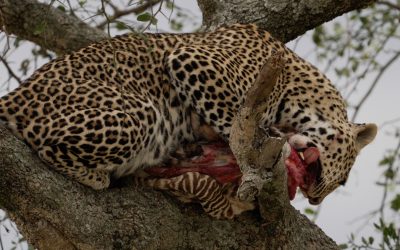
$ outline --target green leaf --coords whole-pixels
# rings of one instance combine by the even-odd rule
[[[364,245],[368,245],[368,244],[367,240],[363,237],[361,237],[361,240]]]
[[[353,72],[356,72],[358,68],[359,64],[360,63],[356,60],[355,59],[352,63],[352,64],[351,68]]]
[[[167,1],[166,4],[166,8],[171,9],[175,8],[174,7],[174,2],[172,1]]]
[[[43,21],[41,22],[34,28],[33,33],[34,35],[38,35],[44,32],[46,27],[46,23],[47,22]]]
[[[350,72],[348,68],[344,67],[345,68],[336,68],[334,69],[336,74],[338,75],[336,76],[342,77],[340,76],[348,77],[350,76]]]
[[[183,28],[183,24],[182,23],[177,21],[173,19],[172,19],[170,23],[171,28],[174,30],[179,31]]]
[[[22,71],[23,75],[26,75],[28,71],[30,63],[30,60],[29,59],[25,59],[21,62],[19,70]]]
[[[374,238],[370,236],[368,239],[369,244],[372,245],[374,241]]]
[[[379,162],[379,166],[390,165],[392,164],[395,159],[394,159],[393,155],[389,155],[391,156],[386,156]]]
[[[146,12],[142,14],[141,13],[138,17],[137,15],[137,20],[141,22],[149,22],[153,25],[157,25],[158,21],[157,18],[148,12]]]
[[[390,223],[389,226],[385,227],[383,230],[383,232],[384,236],[390,238],[395,239],[397,236],[396,229],[394,227],[393,223]]]
[[[307,214],[312,215],[316,214],[315,213],[315,211],[313,209],[309,208],[305,208],[304,212]]]
[[[14,39],[14,41],[13,45],[16,47],[19,47],[20,43],[22,40],[21,38],[17,37]]]
[[[345,50],[345,48],[342,48],[338,50],[337,53],[340,57],[343,57]]]
[[[66,10],[64,6],[63,5],[59,5],[58,7],[57,5],[57,9],[63,12],[67,11]]]
[[[344,243],[339,245],[338,244],[339,249],[347,249],[348,247],[348,245]]]
[[[386,178],[390,179],[394,179],[394,178],[396,175],[395,171],[392,169],[387,169],[384,173]]]
[[[344,28],[343,27],[340,23],[336,22],[335,24],[334,22],[334,31],[338,36],[338,34],[342,34],[344,32]]]
[[[312,38],[314,42],[318,47],[322,47],[323,38],[325,34],[325,31],[323,26],[318,26],[320,27],[315,28],[313,34],[312,33]]]
[[[152,17],[151,21],[150,21],[152,25],[157,25],[158,21],[158,19],[153,16]]]
[[[87,3],[87,0],[79,0],[79,4],[81,8],[82,7]]]
[[[138,17],[137,15],[137,20],[141,22],[147,22],[152,20],[153,18],[153,17],[150,13],[146,12],[142,14],[141,13]]]
[[[353,48],[357,51],[361,51],[364,50],[364,45],[362,43],[358,43],[360,44],[356,44],[358,45]]]
[[[116,24],[116,29],[119,30],[126,30],[127,29],[127,25],[126,27],[125,23],[117,21]]]
[[[399,211],[400,209],[400,194],[397,194],[395,198],[391,201],[391,208],[395,211]]]
[[[363,16],[362,17],[361,15],[360,20],[363,25],[368,25],[369,23],[369,21],[367,17]]]

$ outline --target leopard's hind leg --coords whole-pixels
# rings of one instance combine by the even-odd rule
[[[101,170],[94,168],[89,168],[83,161],[79,161],[79,156],[75,155],[72,151],[71,152],[65,144],[58,145],[46,146],[41,147],[38,151],[39,157],[58,172],[71,178],[79,182],[96,190],[103,189],[107,188],[110,184],[110,173],[105,170]]]
[[[133,171],[136,166],[135,164],[130,164],[132,159],[136,157],[142,148],[134,143],[141,128],[139,123],[133,120],[133,115],[129,115],[121,111],[113,110],[87,109],[85,110],[77,110],[69,114],[60,114],[58,118],[52,120],[45,126],[40,126],[36,123],[38,135],[42,137],[39,141],[40,143],[36,148],[39,154],[40,158],[57,171],[77,181],[94,189],[100,189],[107,188],[110,183],[110,175],[119,168],[125,168]],[[35,131],[35,129],[28,128],[27,131]]]

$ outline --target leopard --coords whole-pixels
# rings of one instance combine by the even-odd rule
[[[337,187],[345,184],[356,158],[361,149],[373,141],[377,133],[377,126],[372,123],[357,124],[349,121],[345,101],[329,79],[313,65],[300,57],[268,32],[255,24],[234,24],[220,27],[212,31],[181,34],[155,33],[130,33],[99,41],[50,61],[37,70],[18,87],[0,99],[0,121],[15,135],[29,145],[50,168],[84,185],[97,190],[108,188],[113,180],[156,166],[162,166],[179,147],[204,139],[198,124],[203,124],[223,141],[227,142],[235,115],[244,101],[248,90],[257,77],[261,68],[273,54],[281,53],[285,60],[285,65],[268,99],[266,109],[261,118],[260,126],[267,128],[276,128],[307,165],[312,165],[312,180],[299,188],[311,204],[318,204]],[[172,189],[174,184],[191,181],[192,186],[202,187],[191,194],[179,187],[181,199],[188,195],[188,201],[201,196],[201,200],[207,200],[200,192],[205,188],[218,189],[225,210],[229,207],[229,214],[219,212],[219,216],[231,217],[240,212],[231,212],[237,201],[231,191],[226,191],[222,185],[215,185],[210,176],[197,173],[185,173],[179,176],[161,178],[172,183],[170,186],[147,180],[148,185],[157,186],[161,189]],[[197,185],[205,178],[210,185]],[[252,209],[253,205],[245,205],[244,210]]]

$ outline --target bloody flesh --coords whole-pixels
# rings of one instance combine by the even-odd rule
[[[234,156],[227,144],[217,143],[214,144],[202,145],[203,155],[193,157],[186,159],[180,159],[174,166],[154,167],[146,168],[145,172],[153,177],[160,178],[171,178],[187,172],[197,172],[211,176],[221,184],[232,183],[239,185],[242,174]],[[298,186],[305,190],[315,181],[316,176],[315,171],[310,171],[309,166],[317,162],[319,157],[319,152],[317,148],[311,147],[303,150],[304,160],[300,157],[298,152],[292,147],[289,157],[284,161],[287,169],[288,181],[287,185],[288,187],[289,199],[294,199],[296,192]]]

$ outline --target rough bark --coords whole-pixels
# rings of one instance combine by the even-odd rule
[[[244,1],[232,0],[223,1],[217,0],[197,0],[203,14],[203,26],[205,30],[211,30],[223,24],[242,23],[256,23],[282,41],[287,42],[317,26],[347,12],[365,7],[377,1],[375,0],[342,0],[338,1],[326,0],[315,0],[299,1],[285,0],[281,1],[273,0],[248,0]],[[0,29],[8,33],[33,42],[43,47],[60,54],[75,50],[95,41],[108,37],[105,33],[98,29],[87,25],[76,18],[45,4],[39,3],[35,0],[0,0]],[[36,30],[43,30],[40,32],[33,32]]]
[[[103,31],[89,26],[75,17],[67,14],[46,4],[39,3],[35,0],[0,0],[0,29],[4,31],[8,34],[13,34],[22,39],[26,39],[54,52],[61,54],[76,50],[87,45],[92,42],[106,38],[107,36]]]
[[[336,17],[353,10],[363,8],[377,1],[375,0],[307,0],[303,1],[283,0],[228,0],[224,1],[218,0],[197,0],[203,14],[203,26],[207,29],[213,29],[223,24],[242,23],[255,23],[264,29],[268,31],[275,37],[284,42],[287,42],[315,27]]]
[[[215,248],[268,248],[272,246],[290,249],[335,249],[336,245],[305,217],[277,196],[266,195],[265,191],[260,192],[261,219],[255,211],[232,221],[220,221],[209,218],[196,206],[183,205],[159,192],[148,190],[137,190],[129,184],[103,191],[93,191],[69,180],[54,172],[44,165],[28,147],[0,126],[0,207],[5,208],[16,222],[28,240],[41,249],[133,249],[148,249],[161,248],[165,249],[186,248],[202,249]],[[223,23],[246,22],[256,22],[270,31],[284,41],[295,37],[312,27],[352,9],[360,7],[374,1],[314,1],[311,8],[308,0],[289,5],[286,1],[226,1],[198,0],[204,15],[204,24],[209,30]],[[105,34],[64,13],[32,0],[0,0],[0,19],[1,29],[33,42],[58,53],[64,53],[84,46],[91,42],[106,38]],[[277,193],[276,184],[261,186],[270,193]],[[277,173],[271,183],[285,183]],[[40,25],[45,25],[43,32],[34,32]],[[276,169],[284,169],[281,161]],[[266,208],[265,204],[276,204]]]

